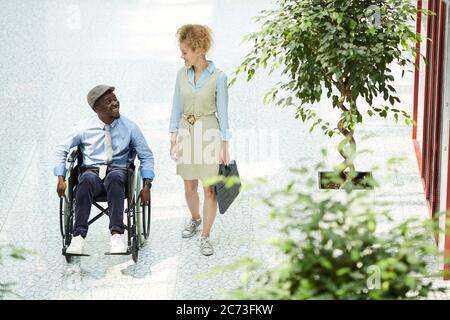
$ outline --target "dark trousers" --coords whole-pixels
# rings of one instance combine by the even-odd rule
[[[73,236],[81,235],[83,238],[86,237],[88,230],[88,222],[93,201],[93,198],[106,193],[107,197],[108,209],[110,216],[110,221],[109,228],[111,232],[115,231],[123,235],[125,228],[123,221],[123,217],[125,193],[125,189],[127,178],[126,170],[122,169],[118,169],[108,170],[106,177],[103,182],[98,175],[98,171],[86,169],[81,171],[76,190],[75,220]]]

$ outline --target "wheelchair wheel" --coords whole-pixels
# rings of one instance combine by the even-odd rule
[[[65,200],[65,198],[60,198],[59,213],[60,226],[60,230],[63,241],[63,246],[65,241],[64,242],[67,233],[66,226],[66,213],[68,209],[67,203]]]
[[[66,174],[68,183],[67,182],[67,187],[63,198],[60,198],[59,219],[60,217],[60,230],[62,238],[62,254],[64,255],[67,262],[71,261],[72,256],[65,254],[67,247],[71,244],[73,230],[74,208],[73,181],[69,169]]]
[[[62,237],[63,237],[65,243],[63,244],[69,245],[72,237],[73,227],[73,209],[72,202],[68,202],[65,200],[61,199],[61,202],[64,202],[63,207],[63,209],[60,220]]]
[[[70,263],[72,259],[72,255],[68,254],[67,256],[65,253],[65,258],[67,263]]]
[[[139,247],[143,247],[147,238],[145,232],[148,229],[145,229],[144,222],[144,216],[146,213],[142,206],[140,204],[140,198],[141,182],[140,175],[138,175],[136,180],[135,195],[134,210],[136,218],[136,231]]]
[[[145,239],[143,235],[142,228],[142,222],[141,224],[142,216],[142,210],[140,209],[141,207],[137,204],[135,204],[136,225],[136,236],[138,240],[139,246],[142,247],[145,243]],[[138,199],[139,201],[141,200],[139,199]]]
[[[145,239],[147,240],[149,236],[150,232],[151,222],[151,191],[150,194],[150,199],[149,204],[144,206],[143,209],[142,217],[143,233]]]
[[[139,244],[136,237],[133,237],[132,240],[131,246],[131,250],[132,258],[135,263],[137,263],[138,258]]]
[[[136,224],[137,234],[140,246],[141,248],[145,242],[148,238],[150,233],[151,219],[151,201],[148,205],[142,206],[140,204],[140,196],[135,204]]]

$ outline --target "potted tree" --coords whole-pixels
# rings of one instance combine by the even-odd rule
[[[402,69],[402,77],[407,68],[412,65],[416,54],[415,43],[420,40],[420,35],[415,32],[412,24],[418,12],[412,1],[402,0],[355,1],[351,0],[278,0],[276,8],[261,12],[256,21],[262,22],[260,30],[246,36],[245,41],[253,42],[253,49],[236,69],[230,85],[235,82],[239,74],[246,73],[248,82],[252,79],[256,70],[261,68],[268,69],[270,73],[281,67],[284,81],[278,83],[264,96],[263,103],[274,103],[282,107],[296,106],[296,117],[304,122],[308,120],[312,122],[310,132],[317,126],[330,137],[337,133],[343,136],[337,147],[344,160],[337,166],[341,182],[337,186],[341,188],[350,183],[356,186],[369,173],[357,172],[354,163],[356,151],[355,131],[356,125],[363,122],[364,115],[386,117],[391,113],[397,123],[401,115],[407,125],[413,123],[408,113],[394,107],[400,100],[393,85],[395,79],[390,66],[396,62]],[[318,116],[312,104],[321,100],[325,91],[330,101],[330,107],[340,110],[340,117],[338,123],[333,125]],[[380,105],[373,102],[377,96],[381,96],[385,102]],[[362,104],[367,105],[367,111],[362,111]],[[333,188],[337,185],[328,184]]]

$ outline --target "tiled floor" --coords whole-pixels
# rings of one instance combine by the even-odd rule
[[[215,266],[224,265],[242,257],[263,250],[250,241],[264,239],[274,234],[273,226],[267,223],[267,210],[253,205],[257,196],[284,185],[289,179],[288,168],[298,164],[313,167],[320,157],[320,148],[330,149],[329,166],[339,160],[333,149],[336,139],[328,139],[318,132],[308,133],[308,126],[294,119],[294,111],[261,104],[263,93],[279,78],[259,73],[249,85],[243,79],[230,89],[229,119],[234,136],[231,145],[232,158],[237,160],[243,180],[247,182],[258,176],[267,176],[270,184],[242,195],[226,215],[218,215],[212,237],[216,253],[208,258],[199,253],[199,238],[182,239],[180,232],[188,217],[181,180],[175,173],[175,165],[170,159],[168,125],[176,71],[182,66],[174,35],[178,26],[186,22],[193,21],[210,25],[214,32],[215,44],[210,57],[229,77],[250,47],[241,43],[242,36],[256,29],[250,18],[269,5],[270,1],[253,0],[249,1],[137,1],[132,5],[125,1],[88,1],[78,5],[73,1],[7,1],[1,2],[0,38],[5,45],[0,46],[0,88],[0,108],[2,115],[0,122],[0,182],[0,244],[11,243],[33,251],[22,261],[4,257],[0,270],[0,282],[16,282],[12,289],[24,299],[216,299],[222,297],[220,291],[235,287],[239,282],[239,272],[225,273],[210,277],[204,276]],[[156,177],[152,193],[153,205],[151,237],[135,265],[129,256],[109,257],[103,254],[108,248],[107,222],[103,217],[90,228],[86,248],[92,256],[77,258],[68,265],[61,254],[55,178],[52,174],[54,148],[75,122],[92,114],[85,100],[86,91],[98,83],[114,84],[122,107],[122,114],[135,121],[143,131],[156,157]],[[411,139],[411,129],[388,120],[368,119],[365,127],[356,133],[361,149],[367,148],[373,152],[361,155],[357,162],[359,169],[369,169],[375,165],[384,166],[390,156],[405,156],[405,162],[397,166],[395,174],[377,173],[382,186],[375,191],[375,197],[392,202],[392,214],[400,220],[407,214],[427,218],[427,211]],[[411,111],[412,78],[408,76],[397,86],[405,102],[404,109]],[[329,113],[328,103],[324,101],[316,106],[323,117],[336,120],[335,115]]]

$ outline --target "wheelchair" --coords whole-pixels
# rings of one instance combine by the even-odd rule
[[[138,167],[138,160],[136,160],[136,152],[133,148],[129,154],[126,168],[127,174],[127,182],[125,190],[125,200],[126,198],[125,212],[127,221],[126,226],[128,238],[128,246],[127,251],[124,255],[132,254],[132,259],[136,263],[138,259],[138,250],[143,247],[150,234],[151,218],[151,191],[148,205],[140,206],[140,193],[142,181]],[[66,163],[66,188],[64,197],[60,199],[59,213],[60,217],[60,228],[62,239],[62,254],[68,263],[76,255],[66,254],[66,250],[70,244],[73,236],[74,218],[76,203],[76,192],[78,180],[78,175],[83,159],[80,149],[76,148],[71,151]],[[106,193],[93,198],[93,205],[100,210],[100,214],[89,220],[88,225],[90,225],[104,215],[109,215],[108,208],[99,204],[107,202]]]

